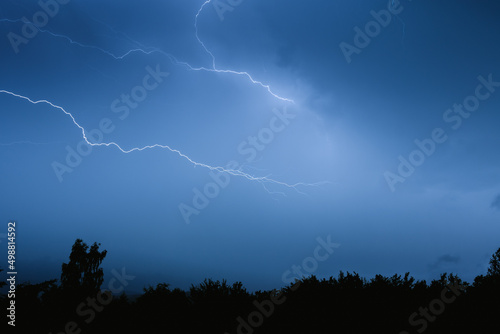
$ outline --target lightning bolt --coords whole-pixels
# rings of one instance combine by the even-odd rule
[[[246,76],[253,84],[256,84],[264,88],[274,97],[282,101],[293,103],[295,102],[290,99],[280,96],[274,93],[269,85],[266,85],[261,82],[254,79],[252,77],[248,72],[242,72],[231,70],[225,70],[217,69],[215,56],[213,54],[206,46],[204,42],[200,38],[198,32],[198,19],[205,6],[209,4],[213,0],[206,0],[202,5],[198,11],[195,17],[195,32],[196,38],[207,54],[209,54],[212,60],[212,68],[210,69],[202,67],[195,70],[201,70],[219,73],[227,73]]]
[[[87,144],[91,146],[104,146],[108,147],[112,146],[117,148],[123,153],[128,154],[136,151],[140,151],[157,148],[166,149],[173,153],[175,153],[186,160],[193,165],[209,169],[209,170],[227,173],[231,175],[245,178],[251,181],[256,181],[262,183],[270,183],[286,187],[291,188],[301,193],[297,188],[299,186],[317,186],[329,182],[307,183],[300,183],[290,184],[267,177],[255,177],[240,170],[230,169],[226,169],[222,167],[209,165],[195,161],[185,154],[178,150],[174,149],[167,145],[156,144],[140,147],[136,147],[129,149],[125,149],[115,142],[92,143],[88,139],[85,129],[78,123],[73,115],[62,107],[47,100],[33,100],[30,98],[4,89],[0,90],[0,94],[6,94],[29,102],[34,105],[41,104],[46,104],[61,111],[70,118],[75,126],[81,131],[82,137]]]
[[[198,34],[198,20],[199,16],[203,10],[203,8],[211,2],[211,0],[206,0],[202,5],[198,11],[195,17],[195,24],[194,22],[195,29],[195,34],[197,39],[199,43],[210,56],[211,56],[212,60],[212,67],[215,71],[216,68],[215,61],[215,56],[209,50],[205,45],[204,43],[200,38]]]
[[[126,37],[136,48],[131,49],[121,54],[117,54],[95,45],[85,44],[77,41],[66,35],[55,33],[49,30],[40,28],[25,19],[0,19],[0,22],[20,23],[19,22],[31,25],[40,32],[48,34],[56,38],[61,38],[74,45],[84,48],[97,50],[117,60],[121,60],[134,53],[141,53],[147,55],[154,53],[158,53],[163,55],[168,58],[170,62],[176,65],[185,67],[190,70],[236,75],[245,77],[253,84],[258,85],[263,88],[276,99],[286,102],[295,103],[292,99],[286,98],[274,93],[269,85],[254,79],[248,72],[217,68],[215,56],[207,47],[199,36],[198,19],[203,10],[213,0],[206,0],[201,6],[195,16],[194,25],[196,38],[198,42],[211,59],[212,67],[195,67],[186,62],[180,61],[173,55],[155,47],[147,47],[101,22],[93,20],[106,26],[113,31]],[[316,186],[331,183],[327,181],[312,183],[304,183],[302,182],[291,184],[270,178],[269,176],[257,177],[244,172],[240,169],[228,169],[218,166],[213,166],[203,163],[194,160],[182,152],[167,145],[156,144],[139,147],[135,147],[128,149],[122,148],[117,142],[107,142],[93,143],[88,140],[86,130],[78,123],[73,115],[62,107],[47,100],[34,100],[28,97],[6,90],[1,89],[0,94],[6,94],[27,101],[32,104],[46,104],[61,111],[70,118],[75,126],[81,131],[82,137],[87,144],[91,146],[103,146],[108,147],[113,146],[125,154],[151,149],[162,149],[167,150],[178,155],[186,160],[194,166],[206,168],[213,171],[224,172],[234,176],[242,177],[251,181],[256,181],[262,184],[267,191],[270,192],[264,184],[273,184],[291,188],[302,194],[297,187],[301,186]]]
[[[46,29],[42,29],[31,22],[27,20],[23,19],[5,19],[0,19],[0,22],[21,23],[28,24],[40,32],[45,33],[57,38],[61,38],[67,40],[71,44],[73,44],[83,48],[95,49],[117,60],[123,59],[133,53],[139,52],[147,55],[159,50],[152,48],[140,48],[132,49],[127,51],[121,55],[118,55],[109,51],[94,45],[84,44],[74,40],[70,37],[62,34],[58,34]],[[168,56],[172,56],[171,55],[164,53]]]
[[[66,35],[58,34],[46,29],[41,29],[33,23],[25,19],[0,19],[0,22],[4,21],[6,22],[15,23],[23,22],[21,23],[29,24],[40,32],[49,34],[54,37],[66,39],[70,43],[80,47],[98,50],[109,56],[110,56],[117,60],[121,60],[134,53],[142,53],[146,55],[149,55],[153,53],[159,53],[167,57],[172,64],[183,66],[194,71],[203,71],[224,74],[229,74],[247,77],[250,82],[263,88],[276,99],[286,102],[294,103],[293,99],[286,98],[274,93],[269,85],[254,79],[248,72],[225,69],[218,69],[216,66],[216,62],[215,57],[200,38],[198,32],[198,19],[205,6],[209,4],[213,0],[206,0],[199,9],[195,17],[195,23],[194,23],[196,39],[205,51],[212,59],[212,68],[202,67],[204,66],[197,67],[193,66],[186,62],[179,61],[175,56],[160,49],[155,47],[147,47],[136,41],[121,33],[124,36],[137,46],[139,48],[131,49],[120,55],[114,53],[97,46],[85,44],[79,42]],[[110,28],[109,26],[99,21],[95,20],[95,21]],[[111,28],[112,31],[117,32],[116,30]]]

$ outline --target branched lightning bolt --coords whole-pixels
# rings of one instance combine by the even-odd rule
[[[210,3],[212,1],[210,0],[206,0],[199,9],[195,17],[195,25],[194,23],[195,29],[195,35],[197,39],[200,44],[209,55],[211,56],[212,60],[212,67],[215,71],[216,67],[215,62],[215,58],[214,56],[205,45],[203,41],[199,38],[198,31],[198,19],[204,7]]]
[[[207,48],[205,44],[200,38],[198,32],[198,19],[205,6],[209,4],[213,0],[206,0],[202,5],[198,11],[195,17],[195,32],[196,38],[207,54],[209,54],[212,60],[212,68],[210,69],[202,67],[198,68],[190,68],[196,70],[201,70],[219,73],[229,73],[237,75],[241,75],[245,76],[254,84],[256,84],[264,88],[274,97],[280,100],[292,103],[294,103],[294,101],[290,99],[283,97],[279,96],[272,91],[270,85],[263,84],[262,82],[253,79],[251,75],[247,72],[243,72],[231,70],[225,70],[217,69],[215,57],[211,51]]]
[[[13,23],[20,22],[29,24],[40,32],[49,34],[54,37],[66,39],[71,44],[77,45],[83,48],[95,49],[100,51],[107,55],[112,57],[117,60],[120,60],[134,53],[142,53],[146,55],[154,53],[159,53],[167,57],[173,64],[187,67],[189,70],[210,72],[243,76],[247,77],[252,84],[259,85],[275,98],[285,102],[294,103],[294,100],[280,96],[273,92],[270,86],[254,79],[248,72],[225,69],[217,69],[215,62],[215,57],[200,38],[198,32],[198,18],[204,7],[213,0],[206,0],[199,9],[195,17],[195,35],[197,40],[202,47],[212,60],[212,68],[202,67],[204,66],[197,67],[193,66],[188,63],[177,60],[175,56],[160,49],[155,47],[147,47],[123,34],[125,36],[133,43],[140,47],[133,49],[131,49],[120,55],[114,53],[97,46],[81,43],[66,35],[58,34],[46,29],[41,29],[33,23],[24,19],[0,19],[0,22],[4,21]],[[104,23],[97,21],[101,24],[105,25]],[[116,32],[113,28],[112,30]]]
[[[211,72],[244,76],[248,78],[252,84],[259,85],[275,98],[285,102],[294,103],[293,100],[280,96],[273,92],[270,86],[254,79],[248,72],[216,68],[216,58],[200,38],[198,32],[198,19],[205,6],[209,4],[213,0],[206,0],[199,9],[195,17],[195,23],[194,23],[196,39],[205,51],[211,57],[212,63],[212,68],[202,67],[195,67],[186,62],[177,60],[175,56],[160,49],[155,47],[147,47],[129,37],[121,32],[131,43],[135,44],[136,48],[131,49],[121,54],[117,54],[98,46],[81,43],[65,35],[55,33],[46,29],[42,29],[25,19],[0,19],[0,22],[9,22],[13,23],[20,22],[29,24],[40,32],[48,34],[54,37],[64,39],[70,43],[80,47],[97,50],[117,60],[121,60],[134,53],[141,53],[147,55],[154,53],[160,53],[169,59],[173,64],[186,67],[190,70]],[[301,182],[293,184],[290,184],[270,178],[269,176],[257,177],[242,171],[242,169],[227,169],[222,167],[209,165],[195,161],[185,154],[178,150],[166,145],[157,144],[125,149],[115,142],[109,142],[93,143],[88,140],[85,129],[78,123],[73,115],[62,107],[47,100],[33,100],[25,96],[5,90],[0,90],[0,93],[10,95],[27,101],[33,104],[47,104],[56,109],[60,110],[66,115],[70,117],[74,125],[80,129],[82,136],[86,143],[91,146],[114,146],[123,153],[127,154],[136,151],[140,151],[157,148],[162,149],[166,149],[176,154],[185,159],[194,166],[199,166],[210,170],[227,173],[234,176],[239,176],[251,181],[256,181],[262,184],[267,191],[271,193],[267,188],[265,184],[273,184],[291,188],[302,194],[297,187],[302,186],[318,186],[330,182],[306,183]],[[119,33],[115,30],[106,25],[109,28],[114,32]]]
[[[197,162],[192,159],[178,150],[166,145],[157,144],[140,147],[136,147],[129,149],[125,149],[115,142],[92,143],[88,140],[85,129],[78,123],[73,115],[62,107],[47,100],[32,100],[31,98],[5,90],[0,90],[0,93],[10,95],[17,98],[25,100],[35,105],[38,104],[47,104],[54,108],[59,110],[69,117],[70,117],[74,125],[80,129],[83,138],[88,145],[93,146],[104,146],[108,147],[113,146],[120,150],[123,153],[127,154],[136,151],[142,151],[148,149],[160,148],[161,149],[166,149],[173,153],[177,154],[181,157],[185,159],[190,163],[195,166],[206,168],[213,171],[224,172],[234,176],[243,177],[251,181],[256,181],[262,183],[270,183],[295,189],[296,191],[301,192],[296,188],[299,186],[317,186],[329,182],[310,183],[300,183],[290,184],[267,177],[256,177],[243,172],[241,169],[237,170],[233,169],[227,169],[217,166],[211,166],[203,163]]]

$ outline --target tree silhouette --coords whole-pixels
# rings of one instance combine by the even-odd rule
[[[15,324],[20,333],[85,333],[102,334],[114,332],[153,333],[202,333],[213,334],[230,333],[261,334],[330,332],[347,333],[423,333],[487,333],[500,331],[497,319],[500,311],[500,249],[492,255],[487,275],[476,276],[472,285],[461,280],[457,275],[444,273],[429,283],[418,281],[408,273],[385,276],[378,274],[368,280],[355,272],[339,272],[337,277],[319,278],[313,275],[301,279],[277,290],[248,292],[241,282],[229,283],[225,280],[207,279],[185,291],[177,288],[171,289],[169,283],[160,283],[143,289],[142,295],[129,298],[124,294],[106,304],[100,300],[97,293],[103,281],[103,270],[99,268],[107,252],[99,250],[100,244],[95,243],[90,247],[78,238],[72,248],[69,262],[62,265],[61,285],[57,286],[56,279],[34,284],[20,283],[16,290],[16,312],[21,320]],[[0,295],[0,307],[6,309],[10,302],[8,297]],[[89,315],[98,313],[94,320],[87,322]],[[0,323],[0,333],[6,332]]]
[[[487,272],[488,276],[500,276],[500,247],[492,256],[489,263],[490,265]]]
[[[95,243],[90,247],[80,239],[76,239],[69,257],[71,261],[62,264],[61,283],[62,290],[71,294],[84,295],[89,296],[97,293],[99,290],[103,282],[103,270],[100,266],[107,253],[106,249],[100,252],[99,249],[100,244]]]

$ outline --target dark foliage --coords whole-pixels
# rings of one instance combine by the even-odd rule
[[[37,284],[24,283],[17,287],[15,302],[19,305],[16,330],[25,333],[217,333],[257,333],[461,333],[489,333],[500,332],[500,326],[497,320],[500,313],[500,249],[492,256],[487,274],[476,277],[472,284],[468,284],[455,275],[446,273],[429,283],[415,280],[409,273],[387,277],[378,275],[368,280],[354,273],[340,271],[339,276],[321,280],[312,275],[278,290],[248,292],[239,281],[229,285],[226,280],[218,281],[207,279],[185,291],[170,288],[169,284],[163,283],[145,288],[142,295],[131,301],[125,294],[113,296],[91,316],[89,312],[83,316],[77,312],[78,306],[97,296],[102,282],[102,269],[99,268],[107,252],[99,252],[97,243],[90,248],[78,238],[73,247],[68,264],[63,264],[60,284],[53,280]],[[2,308],[6,307],[7,297],[1,296]]]

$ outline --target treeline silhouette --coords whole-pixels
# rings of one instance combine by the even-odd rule
[[[72,248],[69,262],[62,264],[61,278],[35,284],[25,283],[16,286],[16,319],[15,333],[66,333],[70,334],[89,333],[231,333],[415,333],[499,333],[500,297],[500,248],[492,256],[487,274],[477,276],[471,284],[463,281],[456,275],[445,273],[428,284],[424,281],[416,280],[408,274],[389,277],[378,275],[370,279],[361,278],[357,273],[341,272],[337,276],[319,280],[314,276],[306,277],[278,290],[248,292],[239,281],[229,285],[226,280],[218,281],[207,279],[186,291],[170,288],[169,284],[163,283],[145,288],[142,294],[132,300],[126,294],[116,295],[102,291],[103,271],[100,266],[106,255],[106,251],[99,251],[100,244],[87,245],[78,238]],[[9,304],[8,295],[1,295],[1,302],[4,313]],[[8,318],[3,315],[2,327],[12,330],[12,326],[7,325]]]

